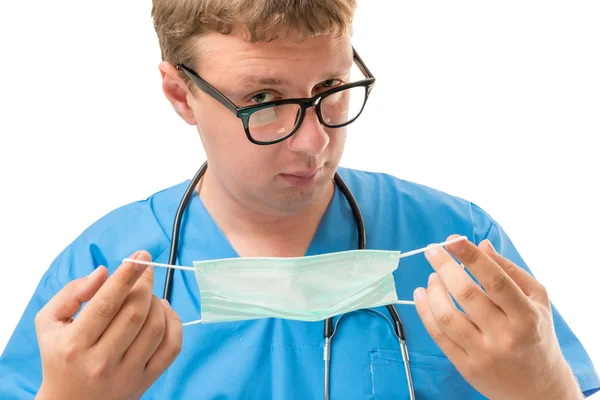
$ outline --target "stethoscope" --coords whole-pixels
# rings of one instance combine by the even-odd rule
[[[169,259],[169,265],[175,265],[178,247],[179,232],[183,214],[200,180],[206,172],[208,164],[205,162],[192,179],[183,196],[177,210],[174,221]],[[406,344],[404,328],[399,315],[395,307],[391,304],[386,307],[393,321],[394,332],[398,339],[402,355],[411,400],[415,400],[413,380],[410,372],[408,352]],[[366,249],[366,234],[364,220],[358,205],[353,195],[339,174],[335,172],[334,181],[341,191],[351,207],[354,218],[356,222],[358,233],[358,249],[362,250]],[[325,340],[324,353],[324,365],[325,369],[324,380],[324,399],[329,400],[329,381],[332,338],[335,332],[332,318],[327,318],[324,323],[324,331],[323,335]],[[172,290],[174,269],[168,268],[166,276],[163,297],[170,302]]]

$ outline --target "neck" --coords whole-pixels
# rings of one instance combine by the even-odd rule
[[[205,207],[240,257],[261,256],[288,257],[304,256],[324,214],[333,196],[334,190],[333,180],[314,203],[301,212],[291,215],[281,216],[253,210],[240,202],[216,180],[210,172],[210,167],[196,189]]]

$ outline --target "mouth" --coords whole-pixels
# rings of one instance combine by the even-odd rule
[[[316,181],[320,174],[323,169],[323,166],[319,167],[320,168],[309,170],[299,170],[289,173],[282,173],[281,176],[286,182],[292,186],[299,187],[306,187],[311,185]]]

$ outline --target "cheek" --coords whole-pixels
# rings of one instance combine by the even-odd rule
[[[202,141],[203,146],[210,164],[214,166],[221,178],[231,182],[234,181],[241,185],[248,184],[250,177],[254,183],[269,171],[275,156],[273,152],[276,148],[269,146],[256,146],[247,139],[241,120],[218,103],[218,107],[206,106],[200,108],[196,114],[198,123],[197,127]]]
[[[329,147],[329,151],[332,161],[339,161],[342,155],[345,146],[347,127],[335,129],[329,129],[327,130],[330,140],[328,147]]]
[[[202,102],[195,110],[198,131],[200,135],[207,157],[216,164],[221,164],[218,160],[232,153],[239,154],[243,149],[244,141],[247,141],[241,120],[223,106],[213,101],[209,102]]]

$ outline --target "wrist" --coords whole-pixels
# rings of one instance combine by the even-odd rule
[[[65,400],[69,400],[65,398],[64,393],[57,392],[54,388],[53,390],[52,387],[48,388],[48,386],[42,383],[42,384],[36,395],[35,400],[58,400],[56,399]]]
[[[554,384],[549,387],[539,398],[543,398],[549,400],[581,400],[585,398],[582,393],[577,380],[565,359],[560,368],[560,372],[556,375],[552,381]]]

